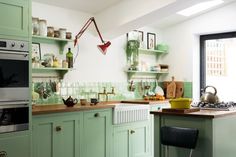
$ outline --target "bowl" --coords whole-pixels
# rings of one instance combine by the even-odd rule
[[[192,106],[190,105],[192,101],[190,98],[176,98],[178,99],[173,99],[169,100],[170,104],[171,104],[171,108],[184,109],[188,109]]]

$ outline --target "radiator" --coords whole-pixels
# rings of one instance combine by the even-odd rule
[[[114,108],[113,119],[113,123],[115,124],[119,124],[133,122],[147,120],[149,119],[150,111],[150,106],[148,105],[137,105],[123,104],[119,104]]]

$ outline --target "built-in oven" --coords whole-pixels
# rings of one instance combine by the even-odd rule
[[[29,90],[29,45],[28,47],[29,42],[25,41],[14,40],[0,39],[0,133],[28,130],[29,128],[29,97],[30,99]]]
[[[29,102],[20,102],[16,101],[18,102],[0,102],[0,133],[4,133],[11,132],[28,130],[29,128]]]
[[[30,44],[26,41],[12,40],[0,39],[0,102],[4,102],[27,101],[29,100],[29,49],[28,44]]]

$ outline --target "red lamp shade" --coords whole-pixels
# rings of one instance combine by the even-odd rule
[[[75,47],[77,43],[77,41],[82,35],[92,22],[94,23],[96,30],[97,31],[100,38],[103,44],[102,45],[98,45],[99,50],[105,55],[106,53],[107,48],[111,45],[111,42],[109,41],[105,42],[102,37],[100,32],[95,21],[94,17],[91,17],[82,28],[79,33],[75,36],[74,45]]]
[[[107,48],[112,44],[110,43],[112,42],[108,41],[106,43],[99,45],[98,46],[99,49],[105,56]]]

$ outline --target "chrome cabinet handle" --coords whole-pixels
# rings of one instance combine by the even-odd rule
[[[99,117],[100,116],[99,113],[95,113],[94,116],[95,117]]]
[[[56,126],[56,131],[58,132],[62,130],[62,127],[60,126]]]

